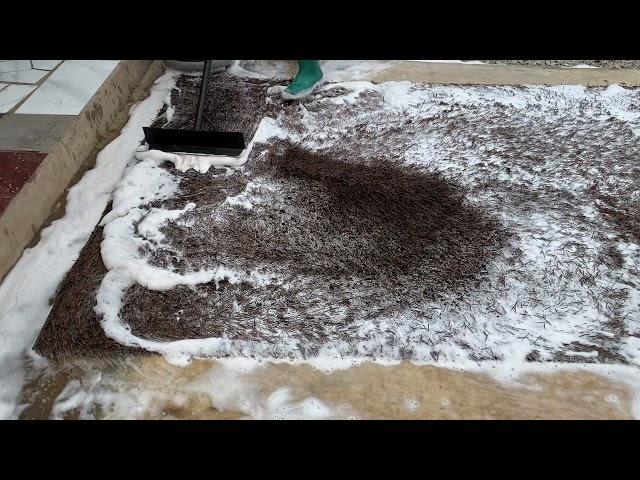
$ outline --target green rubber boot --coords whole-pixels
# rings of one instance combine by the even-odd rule
[[[298,60],[299,70],[297,75],[282,94],[283,98],[287,100],[298,99],[305,97],[311,93],[324,77],[318,61],[316,60]]]

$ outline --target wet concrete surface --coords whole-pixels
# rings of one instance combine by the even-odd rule
[[[370,362],[344,369],[325,373],[307,364],[269,363],[243,372],[216,361],[197,360],[184,367],[171,366],[160,356],[130,358],[108,363],[84,362],[36,379],[25,391],[25,401],[29,403],[20,416],[25,419],[55,418],[206,419],[281,418],[366,419],[632,419],[632,391],[625,385],[588,370],[527,374],[510,384],[503,384],[487,375],[407,362],[389,365]],[[82,407],[53,412],[54,401],[69,381],[74,379],[81,382],[90,399]],[[96,371],[100,380],[95,381]]]

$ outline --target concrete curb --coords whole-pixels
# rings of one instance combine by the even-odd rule
[[[77,175],[88,168],[95,159],[96,154],[95,149],[112,131],[122,116],[122,109],[140,87],[149,87],[162,71],[161,62],[149,60],[125,60],[120,62],[80,113],[69,126],[58,143],[43,160],[29,180],[16,195],[0,216],[0,280],[4,277],[49,217],[56,203],[65,192]]]

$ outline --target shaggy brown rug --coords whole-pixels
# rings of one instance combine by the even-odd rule
[[[254,146],[245,168],[182,173],[167,165],[162,166],[180,183],[176,195],[143,207],[179,210],[192,201],[196,206],[162,227],[163,241],[147,243],[141,253],[149,264],[182,274],[223,267],[272,277],[266,284],[218,282],[154,291],[135,284],[125,292],[119,318],[139,338],[164,342],[186,339],[220,338],[227,345],[215,354],[307,359],[329,346],[340,355],[382,358],[487,360],[517,357],[531,361],[601,362],[627,363],[632,340],[640,334],[633,319],[638,307],[631,302],[640,274],[633,251],[638,242],[637,157],[640,152],[634,133],[635,96],[600,89],[480,87],[454,88],[390,84],[382,88],[355,82],[342,85],[326,85],[304,102],[284,102],[271,89],[275,81],[244,79],[222,74],[212,77],[206,112],[216,130],[241,130],[250,139],[262,117],[270,117],[286,135],[272,137]],[[119,346],[105,336],[93,307],[95,294],[105,273],[100,257],[98,228],[60,289],[35,349],[48,357],[144,351]],[[199,82],[193,77],[181,76],[172,95],[172,107],[161,110],[156,125],[180,128],[191,127]]]

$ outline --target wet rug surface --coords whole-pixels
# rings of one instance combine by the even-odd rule
[[[182,355],[306,358],[318,356],[457,361],[502,360],[632,363],[638,358],[640,314],[640,162],[640,97],[637,91],[623,88],[541,87],[444,87],[394,82],[378,85],[365,82],[329,83],[304,102],[282,102],[276,81],[249,79],[222,74],[212,76],[206,112],[216,130],[239,131],[256,140],[244,168],[178,172],[172,164],[132,163],[114,196],[114,208],[98,227],[58,292],[49,317],[36,344],[37,351],[48,356],[155,352]],[[192,128],[199,79],[183,75],[154,125],[176,128]]]

